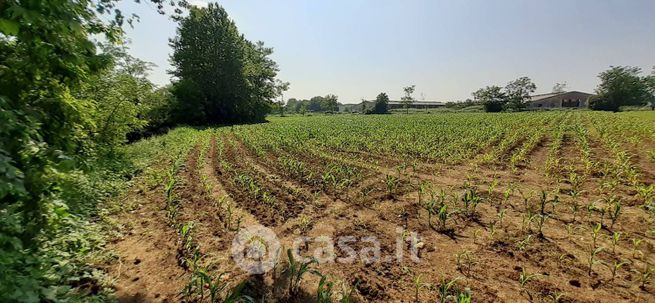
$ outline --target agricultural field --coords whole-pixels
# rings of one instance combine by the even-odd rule
[[[168,301],[235,302],[249,298],[259,302],[655,302],[655,112],[606,113],[581,111],[559,111],[493,114],[473,113],[269,117],[269,123],[200,129],[178,128],[165,135],[140,141],[127,147],[129,156],[140,161],[143,171],[111,216],[122,234],[110,245],[118,258],[107,266],[121,301]],[[271,268],[263,274],[249,275],[232,257],[233,240],[243,230],[260,225],[272,230],[281,244]],[[314,255],[325,243],[316,239],[337,239],[353,236],[350,246],[359,255],[348,262],[325,261]],[[380,259],[363,256],[372,243],[379,245]],[[336,244],[335,255],[341,258],[349,253]],[[311,239],[291,253],[298,238]]]

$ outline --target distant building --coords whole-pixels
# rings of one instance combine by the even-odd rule
[[[567,92],[543,94],[531,96],[531,100],[529,102],[528,107],[533,109],[544,108],[583,108],[587,107],[587,100],[592,94],[576,91]]]
[[[444,102],[430,101],[414,101],[407,107],[411,108],[420,109],[426,109],[444,107],[445,103]],[[388,103],[388,108],[389,110],[394,109],[404,109],[405,105],[402,101],[390,100]]]
[[[375,100],[366,100],[356,104],[339,104],[339,112],[362,112],[363,109],[370,110],[374,108],[375,104]],[[427,109],[443,107],[447,104],[443,102],[429,101],[413,101],[408,107],[412,109]],[[388,103],[388,110],[397,109],[405,109],[405,104],[401,102],[403,101],[391,100]]]

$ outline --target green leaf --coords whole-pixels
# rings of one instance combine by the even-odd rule
[[[0,32],[4,33],[6,35],[10,36],[14,36],[18,34],[19,32],[19,23],[15,21],[11,20],[4,19],[0,19]]]

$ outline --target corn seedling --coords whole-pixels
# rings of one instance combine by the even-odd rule
[[[311,268],[312,265],[317,263],[317,259],[311,258],[306,261],[297,261],[293,256],[291,249],[288,249],[287,252],[288,260],[288,264],[287,271],[289,275],[289,283],[288,290],[290,295],[292,296],[296,295],[300,287],[303,277],[307,273],[312,273],[320,276],[319,272],[312,269]]]
[[[467,288],[463,291],[459,292],[456,298],[457,301],[455,302],[460,303],[471,303],[472,301],[472,294],[471,290]]]
[[[506,204],[511,196],[513,191],[511,187],[504,191],[503,198],[503,204]]]
[[[567,239],[571,239],[570,238],[574,233],[574,225],[571,223],[567,224],[566,223],[565,229],[566,227],[567,235]]]
[[[447,221],[450,215],[450,213],[448,211],[448,205],[446,204],[442,204],[439,209],[437,214],[440,222],[441,230],[446,230],[447,225]]]
[[[506,209],[503,208],[502,210],[501,208],[497,215],[499,225],[502,227],[503,225],[504,218],[506,213]]]
[[[550,299],[555,303],[559,303],[562,299],[562,297],[566,294],[562,292],[555,292],[548,295],[549,300]]]
[[[528,272],[525,268],[522,268],[522,271],[520,275],[519,276],[519,281],[521,290],[525,290],[525,286],[531,281],[537,278],[538,276],[538,274],[532,274]]]
[[[232,215],[233,217],[234,212],[234,208],[231,203],[227,205],[225,220],[224,223],[225,228],[229,230],[231,229]]]
[[[478,229],[476,229],[473,233],[473,242],[476,243],[477,243],[477,241],[481,233],[482,232]]]
[[[460,271],[464,271],[464,268],[469,274],[472,268],[476,263],[473,253],[470,251],[466,250],[456,254],[456,261],[457,267]]]
[[[332,303],[333,289],[333,282],[328,281],[326,276],[322,275],[319,282],[317,290],[317,303]]]
[[[620,232],[613,232],[612,239],[612,253],[615,254],[615,248],[618,243],[620,240],[622,233]]]
[[[420,302],[419,297],[419,293],[422,288],[429,287],[429,284],[425,283],[421,280],[421,275],[416,275],[412,280],[414,286],[415,294],[415,302]]]
[[[439,300],[440,303],[445,303],[451,297],[450,292],[451,289],[454,285],[460,278],[456,278],[449,281],[448,281],[444,279],[440,282],[438,290],[440,295]]]
[[[229,291],[222,303],[255,303],[254,299],[248,296],[243,294],[243,290],[247,284],[248,280],[244,280],[236,286]]]
[[[345,283],[342,283],[342,293],[341,298],[338,303],[353,303],[352,295],[356,288],[359,283],[359,280],[357,280],[354,286],[349,285]]]
[[[495,229],[496,223],[497,222],[492,222],[491,224],[490,222],[489,229],[489,235],[491,239],[493,239],[496,233],[496,227]]]
[[[421,180],[418,187],[418,205],[423,205],[422,198],[428,186],[427,182],[425,180]]]
[[[193,236],[194,222],[188,222],[183,224],[178,227],[178,231],[180,238],[180,246],[178,250],[178,261],[181,266],[185,268],[189,268],[191,264],[190,260],[196,258],[198,250],[196,243],[194,241]]]
[[[489,184],[487,192],[489,197],[491,198],[495,189],[499,183],[498,179],[495,177],[493,177],[493,178],[490,184]]]
[[[597,223],[592,230],[592,237],[593,243],[592,248],[596,248],[597,246],[597,239],[600,232],[601,228],[602,227],[600,223]]]
[[[524,251],[527,249],[531,242],[533,236],[532,235],[528,235],[525,239],[518,242],[517,244],[517,248],[522,251]]]
[[[593,248],[590,252],[589,258],[588,261],[589,268],[588,269],[588,275],[591,276],[593,267],[593,265],[597,264],[598,262],[596,259],[597,254],[601,252],[604,248],[603,247],[599,247],[597,248]]]
[[[598,210],[598,208],[595,201],[591,201],[587,204],[586,208],[587,212],[587,220],[590,221],[591,221],[591,219],[593,212]]]
[[[612,281],[614,281],[618,270],[625,265],[629,263],[630,262],[624,261],[615,261],[612,263],[604,263],[609,269],[612,275],[611,280]]]
[[[622,207],[621,202],[618,198],[612,197],[606,211],[609,215],[609,217],[611,221],[610,229],[614,230],[614,226],[619,217],[620,216]]]
[[[301,234],[304,234],[310,230],[313,225],[313,222],[311,217],[304,215],[303,214],[300,218],[300,221],[298,225],[299,230]]]
[[[464,195],[462,197],[462,201],[464,204],[464,209],[466,214],[470,217],[474,215],[476,211],[477,206],[481,201],[481,199],[477,192],[477,189],[474,187],[470,187],[469,189],[465,191]]]
[[[648,186],[642,185],[637,185],[636,190],[637,188],[637,196],[642,200],[643,206],[646,210],[652,211],[655,207],[653,203],[653,198],[655,195],[655,184],[652,184]]]
[[[552,207],[552,213],[555,214],[556,214],[556,208],[559,203],[560,203],[560,199],[558,195],[555,195],[554,198],[549,201]]]
[[[640,273],[640,277],[639,277],[641,285],[640,284],[641,289],[645,289],[646,284],[649,282],[655,273],[655,267],[647,263],[644,263],[644,268]]]
[[[637,258],[637,255],[641,253],[641,252],[639,249],[642,239],[638,239],[634,238],[632,240],[632,248],[633,246],[632,254],[633,258]]]
[[[223,277],[227,273],[223,272],[214,277],[209,274],[205,268],[197,268],[192,272],[190,281],[186,286],[184,291],[185,297],[190,297],[194,295],[199,297],[199,301],[203,301],[205,296],[205,292],[209,292],[209,302],[213,303],[217,302],[221,302],[220,297],[221,294],[228,286]]]
[[[393,195],[394,195],[398,187],[399,187],[400,181],[399,177],[389,174],[387,174],[385,178],[385,183],[387,191],[388,194]]]

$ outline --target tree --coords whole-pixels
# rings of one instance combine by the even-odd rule
[[[499,112],[503,110],[508,101],[507,99],[507,95],[503,92],[501,87],[497,86],[488,86],[478,90],[472,94],[476,102],[482,103],[486,112]]]
[[[328,94],[322,99],[321,106],[322,111],[329,112],[337,112],[339,111],[338,104],[338,98],[337,96],[332,94]]]
[[[110,67],[95,75],[90,76],[80,88],[73,93],[76,98],[90,100],[94,106],[91,116],[95,122],[90,134],[97,147],[110,151],[126,142],[128,134],[143,130],[149,123],[147,114],[156,106],[160,106],[159,102],[171,100],[160,100],[161,95],[155,95],[155,85],[147,79],[148,73],[154,64],[142,61],[129,55],[125,47],[103,46],[103,52],[113,59]]]
[[[376,114],[387,114],[388,112],[388,106],[389,98],[387,94],[385,93],[379,93],[376,98],[374,107],[372,112]]]
[[[299,109],[301,101],[300,101],[295,98],[292,98],[288,99],[285,107],[288,112],[292,112],[297,113]]]
[[[565,92],[567,87],[567,83],[565,82],[561,83],[557,83],[553,86],[552,91],[552,93],[561,93]]]
[[[403,88],[405,96],[401,97],[401,101],[405,108],[407,115],[409,112],[409,107],[414,101],[415,100],[412,95],[414,93],[415,89],[415,85],[411,85]]]
[[[644,81],[648,89],[649,95],[649,102],[651,109],[651,110],[655,110],[655,67],[654,67],[650,75],[646,76],[644,79]]]
[[[530,78],[526,77],[521,77],[513,81],[509,82],[505,88],[505,92],[508,101],[506,105],[508,109],[516,111],[522,110],[526,107],[527,103],[530,99],[530,95],[536,91],[536,85],[532,82]]]
[[[289,82],[283,82],[279,80],[276,80],[276,94],[281,98],[278,102],[278,104],[280,112],[280,116],[283,117],[284,115],[284,106],[285,108],[283,93],[288,90],[290,85]]]
[[[206,8],[191,7],[188,17],[181,18],[176,37],[169,42],[173,50],[171,62],[175,69],[171,72],[177,79],[172,90],[177,99],[180,122],[192,124],[223,124],[249,122],[260,122],[264,120],[280,90],[277,86],[285,83],[275,82],[278,69],[277,64],[269,58],[273,50],[264,46],[263,42],[252,43],[244,38],[239,32],[234,22],[230,20],[226,11],[220,6],[211,2]],[[193,121],[184,117],[194,117]]]
[[[649,101],[652,95],[649,92],[647,82],[640,77],[641,70],[639,67],[621,66],[611,66],[609,69],[599,74],[601,82],[596,90],[597,97],[590,99],[589,106],[592,110],[618,111],[621,106],[632,105],[642,105]]]
[[[320,112],[324,111],[323,109],[324,103],[325,105],[324,97],[320,96],[315,96],[310,99],[308,103],[307,109],[312,112]]]

